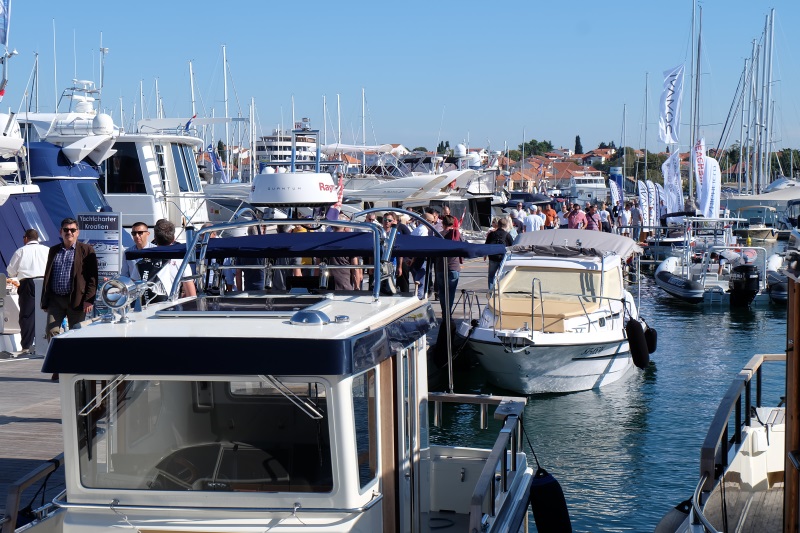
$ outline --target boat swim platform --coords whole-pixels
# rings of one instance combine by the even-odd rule
[[[58,382],[51,381],[51,375],[40,372],[44,359],[40,357],[26,357],[14,358],[3,352],[4,357],[0,359],[0,516],[4,516],[9,486],[63,452],[63,445],[61,421],[61,409]],[[48,503],[65,488],[64,469],[59,467],[48,480],[43,502]],[[39,487],[38,484],[23,492],[21,500],[23,508],[30,502]],[[42,498],[41,493],[32,505],[34,509],[41,506]]]

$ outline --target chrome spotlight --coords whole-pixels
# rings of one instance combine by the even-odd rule
[[[131,321],[126,317],[130,302],[137,302],[140,294],[139,284],[129,278],[119,276],[105,283],[102,287],[100,293],[100,299],[111,310],[110,321],[113,321],[114,312],[119,312],[121,316],[117,322],[121,322],[125,323]]]
[[[138,292],[134,281],[125,277],[117,277],[105,283],[101,290],[101,299],[110,309],[120,309],[125,307],[136,298]]]

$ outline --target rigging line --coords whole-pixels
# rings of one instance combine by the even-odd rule
[[[740,76],[729,111],[727,116],[716,148],[718,153],[724,141],[726,144],[730,133],[728,126],[729,122],[732,126],[732,123],[738,113],[741,104],[743,99],[744,87],[744,81],[747,73],[743,70]]]
[[[230,81],[232,86],[233,86],[233,90],[240,118],[242,115],[242,108],[241,103],[239,100],[238,93],[236,89],[235,83],[231,74],[230,65],[229,61],[226,61],[227,66],[229,74]]]

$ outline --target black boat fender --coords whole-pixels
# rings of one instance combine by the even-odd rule
[[[637,368],[644,369],[649,365],[650,359],[649,355],[650,353],[643,329],[641,323],[637,320],[631,318],[626,325],[626,332],[628,339],[629,347],[633,362]]]
[[[657,348],[657,331],[653,328],[648,325],[648,328],[644,331],[644,335],[646,343],[647,343],[648,351],[651,354],[655,352]]]
[[[530,497],[530,503],[533,513],[537,531],[541,533],[571,533],[572,529],[566,501],[561,487],[557,480],[542,467],[538,467],[532,481]]]
[[[689,515],[692,503],[690,499],[682,502],[669,511],[659,522],[655,528],[654,533],[674,533],[679,530],[680,526],[684,525]]]

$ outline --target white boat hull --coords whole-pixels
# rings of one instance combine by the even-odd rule
[[[522,339],[517,342],[517,348],[510,352],[490,328],[477,328],[469,337],[468,344],[485,370],[487,379],[493,385],[519,393],[528,394],[574,392],[599,388],[619,380],[634,366],[627,341],[619,333],[590,335],[584,334],[559,334],[559,339],[554,342],[538,337],[554,335],[533,333],[532,339],[528,333],[527,347],[523,348]],[[467,337],[469,327],[466,323],[460,326],[459,335]],[[511,334],[511,330],[497,332]]]

